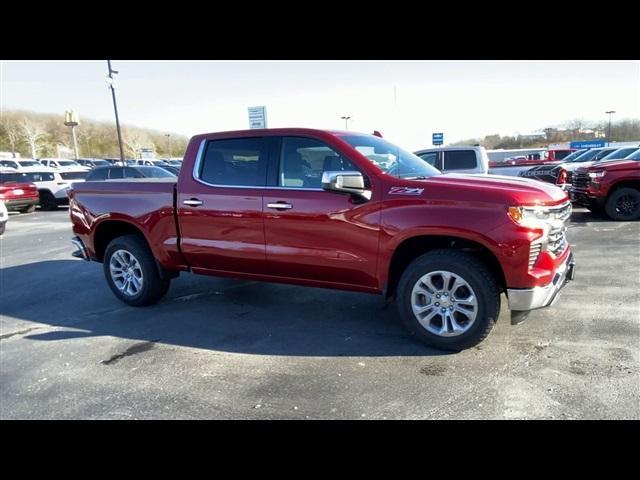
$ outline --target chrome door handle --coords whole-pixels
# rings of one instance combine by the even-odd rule
[[[185,205],[192,206],[194,207],[203,205],[203,201],[193,198],[192,199],[184,200],[183,203]]]
[[[277,209],[289,209],[293,208],[293,205],[288,203],[280,202],[278,203],[268,203],[267,206],[268,208]]]

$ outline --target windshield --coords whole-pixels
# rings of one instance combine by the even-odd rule
[[[42,166],[39,162],[33,161],[19,161],[18,163],[23,167],[40,167]]]
[[[602,161],[618,159],[622,159],[631,154],[636,150],[637,150],[637,147],[633,147],[629,148],[622,148],[614,151],[610,153],[601,159]]]
[[[92,161],[95,166],[110,166],[111,164],[111,163],[105,160],[94,160]]]
[[[562,159],[564,163],[565,162],[569,162],[581,155],[587,151],[586,149],[582,149],[574,152]]]
[[[414,154],[402,149],[379,137],[363,135],[354,135],[341,137],[342,141],[343,140],[364,156],[373,164],[383,172],[398,178],[404,178],[408,179],[417,178],[424,178],[442,174],[438,170],[430,165],[424,160]]]
[[[19,166],[17,162],[9,160],[0,160],[0,165],[4,167],[13,168],[19,168]]]
[[[60,160],[56,162],[59,164],[57,165],[66,167],[69,166],[81,166],[80,164],[74,161],[68,161]]]
[[[592,150],[588,150],[581,155],[576,157],[569,161],[570,162],[585,162],[589,161],[599,153],[600,153],[600,150],[596,149],[590,149]]]
[[[640,150],[639,148],[636,152],[626,157],[625,156],[625,160],[640,160]]]
[[[175,177],[176,175],[162,168],[158,167],[147,167],[143,168],[140,168],[141,173],[146,177],[155,178],[162,178]]]

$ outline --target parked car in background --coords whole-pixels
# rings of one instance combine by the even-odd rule
[[[588,208],[593,211],[603,211],[611,218],[619,221],[636,220],[640,219],[640,149],[622,160],[616,160],[596,163],[590,166],[578,168],[574,173],[574,177],[570,192],[573,201]]]
[[[112,164],[109,161],[100,159],[79,159],[78,158],[77,163],[85,167],[93,168],[97,166],[108,166]]]
[[[177,176],[163,168],[165,167],[148,166],[144,166],[119,166],[97,167],[90,172],[86,178],[87,181],[92,181],[107,180],[129,178],[174,178]]]
[[[78,168],[89,170],[87,167],[83,166],[74,160],[52,158],[45,158],[39,160],[42,165],[58,170],[69,169],[80,169]]]
[[[530,178],[560,185],[565,183],[565,177],[560,178],[559,176],[562,170],[561,167],[562,163],[566,163],[588,151],[588,149],[581,149],[573,152],[565,157],[561,160],[557,160],[553,162],[525,169],[519,172],[518,176],[525,178]]]
[[[32,182],[25,181],[15,169],[5,168],[0,168],[0,197],[8,211],[17,211],[23,213],[30,213],[34,211],[39,200],[37,188]]]
[[[181,167],[182,163],[182,160],[180,159],[166,159],[166,162],[170,165],[178,167]]]
[[[6,226],[8,222],[8,211],[5,205],[3,200],[0,200],[0,235],[1,235],[5,232]]]
[[[157,159],[137,159],[135,163],[136,165],[153,166],[157,166],[161,167],[165,165],[169,165],[168,161]]]
[[[31,159],[26,159],[22,160],[18,160],[19,168],[36,167],[41,167],[42,165],[39,161]]]
[[[489,158],[484,147],[478,146],[461,146],[459,147],[447,147],[423,149],[415,152],[416,155],[443,173],[455,172],[456,173],[488,173]]]
[[[0,167],[18,169],[20,166],[17,160],[4,159],[0,159]]]
[[[56,210],[58,206],[68,204],[67,192],[72,183],[83,181],[89,172],[85,169],[68,169],[61,171],[48,167],[41,166],[39,167],[25,167],[16,171],[16,175],[21,181],[28,182],[35,184],[37,188],[39,198],[38,202],[42,210]]]

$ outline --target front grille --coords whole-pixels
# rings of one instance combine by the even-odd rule
[[[570,184],[572,183],[573,172],[569,171],[566,171],[566,178],[565,183]]]
[[[548,242],[548,250],[552,252],[556,256],[561,254],[567,246],[566,233],[566,228],[563,224],[562,227],[553,230],[549,233]]]
[[[535,244],[531,244],[530,247],[529,261],[528,266],[529,264],[529,270],[531,270],[537,260],[541,250],[541,246],[540,242]]]
[[[578,172],[573,176],[573,180],[572,184],[573,188],[580,190],[587,190],[589,182],[589,177],[587,172]]]

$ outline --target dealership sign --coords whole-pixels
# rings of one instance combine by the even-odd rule
[[[576,141],[570,143],[570,149],[599,148],[606,146],[604,140],[593,140],[591,141]]]
[[[435,145],[442,145],[443,143],[443,133],[433,133],[432,136],[432,144]]]
[[[266,107],[264,106],[260,106],[256,107],[248,107],[249,125],[250,129],[258,129],[267,128]]]

